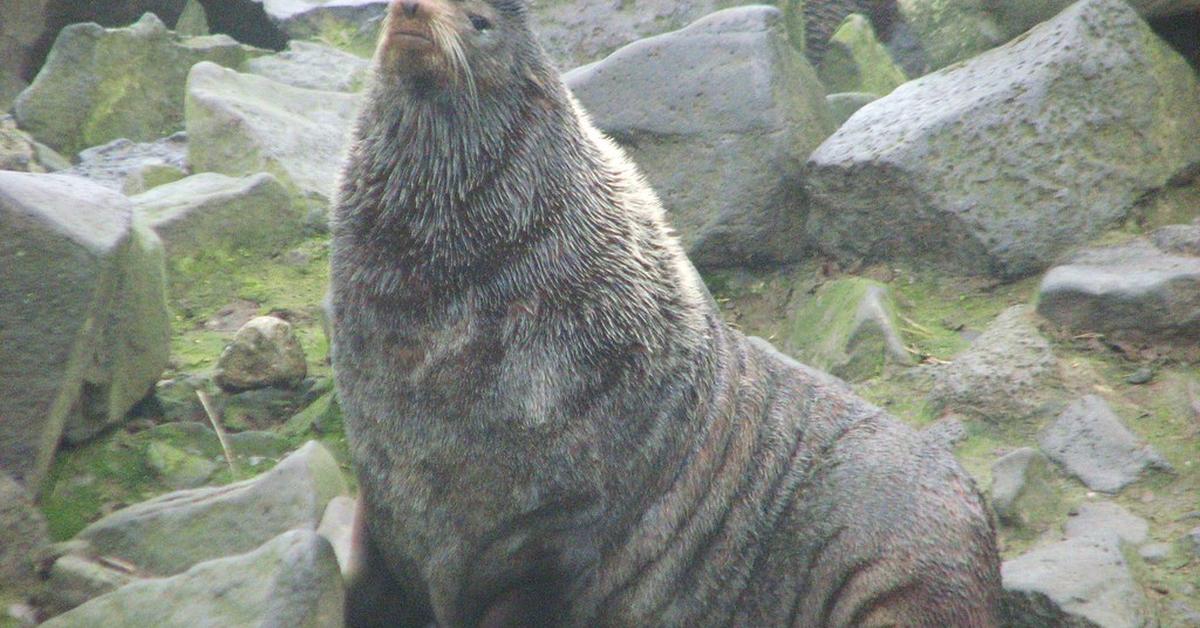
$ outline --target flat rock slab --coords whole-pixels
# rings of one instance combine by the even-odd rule
[[[61,173],[79,176],[114,190],[124,191],[130,179],[138,176],[149,168],[168,168],[182,173],[188,170],[187,159],[187,135],[181,132],[150,142],[135,142],[123,138],[81,151],[78,156],[78,163]]]
[[[1058,418],[1039,435],[1039,446],[1049,457],[1093,490],[1114,493],[1134,482],[1145,472],[1152,469],[1169,470],[1171,466],[1153,448],[1139,439],[1129,430],[1106,402],[1098,396],[1089,395],[1073,403]]]
[[[343,92],[354,92],[362,88],[368,79],[369,61],[339,49],[313,42],[295,40],[288,43],[287,49],[276,54],[252,59],[246,62],[244,69],[250,73],[260,75],[275,81],[300,88]]]
[[[61,437],[79,441],[124,418],[128,410],[150,390],[168,363],[169,334],[162,247],[154,233],[134,223],[132,209],[126,197],[79,178],[59,175],[0,172],[0,380],[3,384],[0,407],[5,427],[0,434],[0,467],[36,494]]]
[[[303,216],[294,210],[288,190],[273,176],[265,172],[237,179],[216,173],[202,173],[160,186],[131,198],[137,212],[161,238],[171,258],[194,256],[202,252],[218,250],[272,253],[286,243],[299,239],[303,230]]]
[[[200,562],[251,550],[277,535],[292,529],[316,530],[329,500],[348,491],[337,463],[323,447],[313,441],[283,460],[272,470],[254,479],[221,487],[211,487],[175,492],[118,511],[88,526],[75,537],[87,541],[99,555],[116,557],[136,566],[144,573],[162,576],[178,574]]]
[[[235,67],[252,56],[266,52],[245,46],[224,35],[194,38],[181,38],[167,29],[157,17],[148,12],[139,22],[127,28],[105,29],[93,23],[71,25],[60,33],[43,68],[31,85],[17,99],[14,108],[18,122],[38,139],[59,151],[70,154],[120,138],[136,141],[150,141],[182,130],[184,119],[183,87],[190,67],[203,59]]]
[[[1067,521],[1064,531],[1068,538],[1074,538],[1115,535],[1123,542],[1139,545],[1147,540],[1150,526],[1146,520],[1130,512],[1121,506],[1109,501],[1084,503],[1080,507],[1078,512]]]
[[[311,530],[294,530],[282,534],[252,552],[202,563],[181,574],[168,578],[140,580],[92,600],[43,624],[48,628],[111,626],[145,626],[191,628],[198,626],[283,626],[332,627],[342,625],[344,593],[336,559],[327,541]]]
[[[1052,268],[1044,278],[1039,289],[1038,312],[1065,332],[1072,334],[1095,332],[1104,334],[1112,340],[1140,347],[1155,347],[1162,351],[1181,355],[1200,354],[1200,245],[1200,227],[1180,225],[1160,229],[1147,238],[1141,238],[1121,245],[1087,250],[1073,257],[1068,263]]]
[[[264,172],[271,173],[287,186],[298,206],[305,209],[327,206],[333,194],[340,165],[358,103],[357,95],[296,88],[257,75],[240,73],[205,61],[194,66],[188,78],[186,123],[189,140],[189,162],[195,171],[210,171],[238,177]]]
[[[1040,548],[1002,564],[1003,585],[1008,595],[1007,605],[1009,625],[1013,628],[1039,628],[1050,626],[1069,628],[1142,628],[1147,620],[1145,596],[1132,577],[1129,566],[1121,554],[1119,541],[1115,535],[1103,537],[1090,536],[1070,539]]]
[[[693,262],[708,268],[797,260],[805,252],[800,175],[804,159],[833,129],[823,89],[810,65],[788,42],[781,12],[768,6],[734,8],[712,14],[681,30],[634,42],[599,62],[571,71],[564,78],[597,125],[625,148],[660,197]]]
[[[1141,197],[1200,160],[1200,79],[1186,61],[1159,39],[1128,5],[1119,0],[1082,0],[1023,37],[957,65],[904,84],[890,94],[863,107],[812,154],[808,182],[815,199],[809,224],[811,238],[824,252],[845,260],[922,258],[958,272],[1013,278],[1042,271],[1069,247],[1085,242],[1127,215]]]

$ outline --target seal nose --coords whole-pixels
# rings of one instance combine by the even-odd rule
[[[399,3],[405,16],[410,18],[415,16],[421,4],[416,0],[402,0]]]

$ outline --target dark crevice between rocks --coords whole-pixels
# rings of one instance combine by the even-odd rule
[[[242,43],[273,50],[282,50],[287,46],[288,38],[268,17],[261,3],[248,0],[199,0],[206,12],[211,32],[226,34]]]
[[[1150,20],[1150,26],[1157,34],[1176,50],[1184,56],[1193,67],[1200,71],[1200,12],[1193,12],[1164,17]]]

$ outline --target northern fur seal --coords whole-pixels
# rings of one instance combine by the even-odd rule
[[[334,211],[332,260],[334,363],[361,492],[363,569],[349,586],[347,618],[352,625],[867,626],[995,626],[1000,585],[994,531],[974,485],[950,456],[851,393],[843,384],[727,327],[668,227],[657,199],[622,153],[590,124],[534,41],[524,0],[404,0],[391,3],[375,60],[374,80],[359,120]]]

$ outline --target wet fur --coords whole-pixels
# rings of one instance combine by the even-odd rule
[[[995,626],[999,577],[993,530],[972,482],[949,455],[856,397],[842,384],[726,327],[666,223],[659,203],[621,151],[594,129],[535,44],[520,1],[491,1],[501,46],[484,54],[463,41],[474,90],[433,60],[427,70],[390,66],[385,33],[372,87],[356,130],[333,217],[334,365],[366,517],[359,545],[368,555],[350,587],[347,617],[351,625],[748,625],[898,625]],[[439,11],[483,3],[438,1]]]

